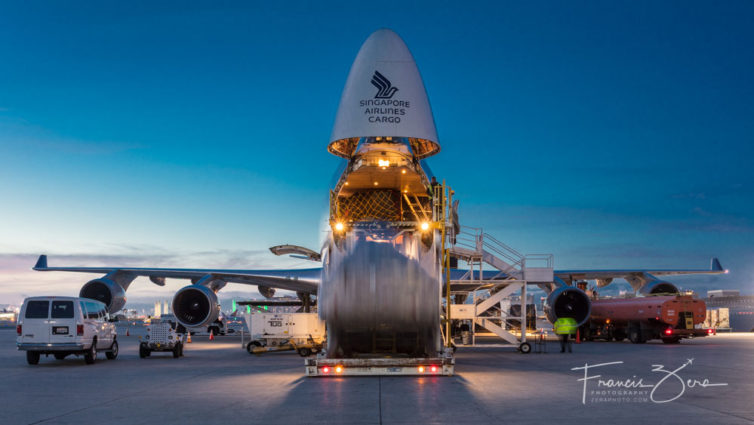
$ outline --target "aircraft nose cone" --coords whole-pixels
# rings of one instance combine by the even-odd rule
[[[391,29],[381,29],[376,31],[365,41],[352,65],[340,102],[328,149],[333,154],[348,158],[353,154],[359,138],[370,137],[389,137],[418,139],[414,155],[420,159],[436,154],[440,150],[434,120],[423,82],[413,57],[403,40]]]

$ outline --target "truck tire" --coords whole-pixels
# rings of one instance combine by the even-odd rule
[[[150,354],[150,349],[143,345],[140,345],[139,352],[140,359],[141,358],[145,358],[149,356]]]
[[[119,348],[117,340],[114,340],[113,343],[110,348],[106,353],[106,358],[109,360],[113,360],[117,358]]]
[[[181,354],[181,344],[179,343],[175,345],[172,351],[173,353],[173,358],[180,358]]]
[[[629,331],[629,339],[632,343],[636,344],[640,344],[646,342],[643,337],[641,330],[638,328],[634,328]]]
[[[619,342],[623,341],[626,337],[625,333],[622,331],[615,331],[614,334],[614,338],[615,342]]]
[[[91,364],[95,363],[96,359],[97,352],[96,347],[96,339],[94,339],[90,348],[86,351],[84,355],[84,359],[86,364]]]
[[[309,348],[303,347],[305,348],[299,348],[298,350],[298,354],[302,357],[309,357],[307,356],[311,355],[311,351]]]
[[[55,353],[54,356],[56,360],[64,360],[67,355],[66,353]]]
[[[247,344],[247,350],[249,353],[250,354],[254,354],[253,351],[253,349],[257,347],[261,347],[261,343],[260,343],[257,341],[252,341]]]
[[[40,353],[35,351],[27,351],[26,354],[27,361],[29,365],[35,365],[39,363],[40,355]]]

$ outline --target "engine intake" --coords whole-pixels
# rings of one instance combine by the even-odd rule
[[[579,326],[587,321],[591,312],[591,302],[588,296],[581,290],[577,288],[569,286],[562,286],[552,291],[545,301],[544,307],[545,313],[549,321],[553,323],[559,318],[564,317],[570,317],[576,320]]]
[[[189,285],[179,290],[175,295],[172,302],[172,309],[178,321],[185,326],[192,327],[203,326],[215,321],[218,317],[220,312],[220,307],[216,293],[211,289],[202,285]]]
[[[640,288],[639,292],[643,295],[666,294],[678,294],[679,292],[678,288],[673,284],[669,282],[665,281],[656,280],[648,283]]]
[[[105,277],[89,281],[80,289],[79,297],[96,300],[105,303],[110,313],[114,313],[122,309],[126,303],[126,296],[125,291],[120,285]]]

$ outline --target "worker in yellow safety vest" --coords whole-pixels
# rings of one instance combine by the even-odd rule
[[[561,349],[561,353],[564,353],[567,346],[568,352],[572,352],[571,344],[569,340],[569,335],[576,333],[578,327],[578,323],[573,318],[569,317],[561,317],[556,320],[553,325],[554,332],[560,336]]]

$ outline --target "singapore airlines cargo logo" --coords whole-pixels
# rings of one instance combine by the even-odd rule
[[[375,70],[374,74],[370,82],[379,90],[375,96],[375,99],[391,99],[397,90],[398,92],[398,88],[392,86],[391,82],[384,76],[379,72]]]
[[[398,89],[392,86],[391,82],[383,75],[379,71],[375,71],[370,82],[379,90],[372,99],[363,99],[359,101],[359,106],[363,108],[364,114],[369,123],[382,123],[399,124],[410,109],[410,100],[392,99]]]

